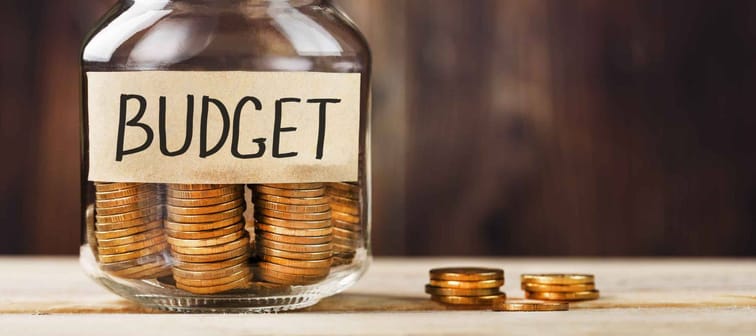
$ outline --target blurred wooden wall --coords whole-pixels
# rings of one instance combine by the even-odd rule
[[[752,101],[756,78],[756,4],[750,1],[468,0],[342,0],[338,2],[362,28],[371,43],[375,58],[373,136],[374,208],[373,242],[377,255],[482,254],[527,255],[756,255],[756,160],[751,146],[756,142],[756,105]],[[113,1],[99,0],[17,0],[0,3],[1,31],[0,126],[5,164],[0,165],[0,253],[76,253],[78,242],[78,48],[83,34]]]

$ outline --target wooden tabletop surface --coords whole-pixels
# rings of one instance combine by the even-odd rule
[[[103,334],[112,335],[205,335],[221,333],[225,335],[288,334],[346,335],[365,334],[455,334],[464,335],[493,334],[497,335],[530,333],[589,334],[756,334],[756,259],[605,259],[499,258],[377,258],[364,278],[348,292],[324,300],[316,306],[301,312],[261,315],[184,315],[148,311],[117,297],[85,277],[75,257],[0,257],[0,335],[42,334],[69,335]],[[572,304],[569,312],[516,313],[481,311],[455,311],[430,301],[423,291],[428,269],[441,266],[488,266],[505,268],[507,282],[504,289],[510,298],[523,297],[518,282],[520,273],[539,272],[571,272],[594,273],[602,299]]]

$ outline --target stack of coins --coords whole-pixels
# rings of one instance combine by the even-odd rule
[[[330,199],[334,231],[334,266],[338,265],[349,264],[353,259],[357,248],[362,247],[363,233],[361,223],[360,190],[359,186],[355,183],[345,183],[328,183],[326,191]]]
[[[163,211],[159,188],[156,184],[134,183],[117,183],[95,182],[95,225],[96,254],[102,270],[110,274],[124,278],[139,279],[155,278],[166,274],[170,270],[165,253],[167,246],[163,230]]]
[[[425,289],[426,293],[430,294],[432,300],[446,304],[468,306],[483,306],[490,307],[495,300],[505,299],[506,295],[500,291],[500,287],[504,285],[504,273],[502,269],[497,269],[470,267],[459,267],[457,268],[440,268],[430,270],[430,283],[426,285]]]
[[[288,285],[302,285],[315,283],[325,278],[329,273],[332,262],[332,249],[333,231],[329,201],[325,194],[325,187],[323,183],[293,183],[291,184],[268,184],[250,186],[253,190],[253,201],[255,208],[255,248],[259,261],[255,276],[259,280],[272,283]]]
[[[577,301],[599,299],[599,291],[595,289],[595,285],[594,276],[589,274],[523,274],[521,277],[521,286],[525,293],[526,298],[531,299],[554,301]]]
[[[249,235],[244,229],[245,223],[243,215],[246,208],[243,185],[197,184],[169,184],[166,193],[166,213],[165,230],[174,262],[172,272],[177,288],[196,294],[213,294],[248,286],[251,278],[251,270],[248,264],[249,252]]]

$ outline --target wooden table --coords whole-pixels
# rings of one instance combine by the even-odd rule
[[[497,335],[530,333],[589,334],[733,334],[756,335],[756,259],[589,259],[465,258],[378,258],[360,283],[345,293],[322,301],[319,305],[301,312],[261,315],[183,315],[147,311],[110,293],[85,277],[74,257],[0,257],[0,335],[50,334],[55,335],[204,335],[221,333],[225,335],[290,334],[348,335],[361,334],[488,334]],[[599,300],[572,304],[569,312],[518,313],[479,311],[454,311],[430,301],[423,292],[428,270],[434,266],[472,265],[504,267],[507,280],[505,290],[510,298],[523,297],[518,282],[519,273],[528,272],[594,272],[603,297]]]

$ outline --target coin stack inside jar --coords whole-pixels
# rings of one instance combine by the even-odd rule
[[[277,284],[296,285],[312,284],[325,278],[329,273],[332,262],[332,250],[333,228],[331,222],[331,212],[328,199],[325,195],[325,187],[323,183],[294,183],[290,184],[270,184],[249,186],[253,189],[253,201],[255,208],[255,247],[259,262],[255,276],[260,280]]]
[[[166,193],[166,214],[165,229],[171,253],[174,259],[173,274],[177,288],[196,294],[213,294],[247,286],[251,278],[251,270],[248,264],[249,252],[249,234],[244,229],[245,223],[243,214],[246,207],[243,185],[199,184],[169,184]]]
[[[326,191],[330,201],[334,230],[334,265],[338,265],[349,264],[354,257],[356,249],[362,245],[363,232],[361,225],[360,188],[356,183],[328,183]]]
[[[425,289],[426,293],[430,294],[432,300],[446,304],[468,306],[485,306],[490,307],[494,301],[506,298],[506,295],[500,291],[500,287],[504,285],[504,270],[498,269],[471,267],[453,267],[451,268],[439,268],[430,270],[430,283],[426,285]]]
[[[521,286],[525,293],[526,298],[531,299],[555,301],[577,301],[598,299],[599,295],[599,291],[595,288],[594,276],[590,274],[523,274],[521,277]]]
[[[95,232],[97,257],[102,270],[113,275],[125,278],[140,279],[156,278],[170,271],[165,254],[167,246],[163,230],[163,213],[160,193],[157,185],[141,183],[117,183],[95,182]]]

